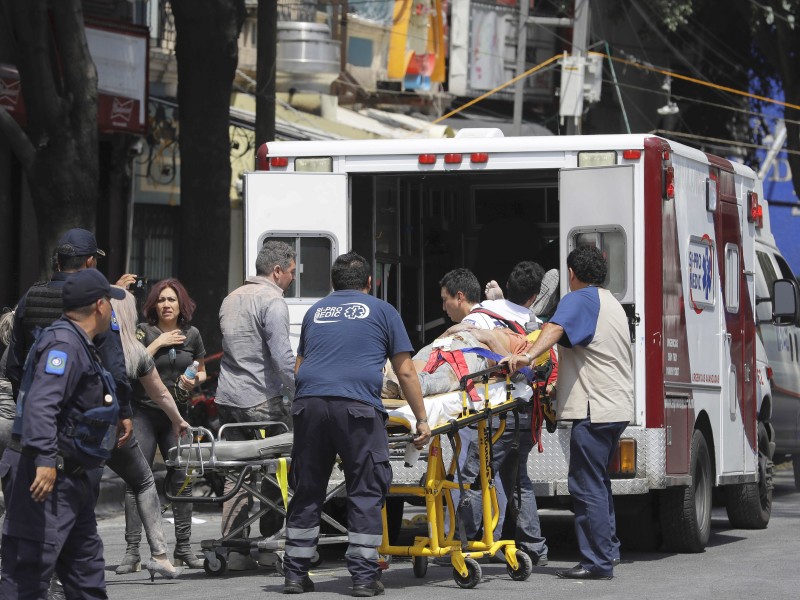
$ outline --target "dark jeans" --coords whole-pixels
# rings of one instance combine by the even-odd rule
[[[572,497],[575,516],[575,529],[582,558],[581,565],[586,570],[607,575],[613,574],[612,560],[619,557],[619,543],[616,536],[616,525],[610,478],[608,474],[608,465],[613,457],[617,443],[628,422],[592,423],[589,419],[573,420],[570,442],[570,459],[568,479],[568,489]]]
[[[133,423],[141,452],[147,464],[152,465],[155,457],[156,447],[160,450],[162,457],[168,456],[169,449],[177,445],[177,440],[173,432],[170,420],[162,410],[133,404]],[[176,546],[189,543],[191,527],[192,504],[185,502],[173,502],[172,509],[175,525]],[[142,525],[136,507],[134,494],[130,486],[126,491],[126,539],[128,543],[138,544],[141,539],[141,531]],[[186,474],[176,469],[173,473],[171,480],[164,485],[170,485],[173,494],[183,486]],[[190,497],[192,492],[192,485],[188,484],[179,495]]]
[[[121,477],[134,497],[138,516],[144,528],[147,539],[150,546],[151,554],[158,555],[166,553],[168,549],[162,522],[161,508],[151,468],[141,450],[137,439],[134,434],[123,448],[115,448],[106,464],[110,468]]]
[[[518,471],[517,476],[520,488],[519,511],[516,522],[516,540],[520,548],[531,554],[541,557],[547,556],[548,550],[545,539],[541,534],[541,529],[533,486],[527,471],[527,461],[533,447],[530,429],[519,430]],[[516,491],[514,476],[512,445],[515,432],[507,429],[492,447],[492,465],[494,473],[500,473],[503,489],[509,502]],[[466,490],[468,503],[463,507],[460,516],[464,523],[467,539],[476,539],[482,522],[482,511],[481,492],[477,490]],[[462,471],[465,483],[471,483],[477,479],[480,468],[477,439],[470,442],[467,458]],[[494,540],[499,540],[503,522],[501,518],[494,534]],[[501,515],[505,512],[505,504],[498,502]]]

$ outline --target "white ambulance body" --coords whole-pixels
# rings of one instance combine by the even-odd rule
[[[771,491],[766,487],[768,460],[759,460],[759,440],[754,281],[756,228],[760,225],[761,185],[752,169],[649,134],[505,138],[496,130],[464,130],[455,139],[298,142],[272,142],[260,148],[261,170],[245,175],[245,262],[247,275],[253,275],[255,256],[266,239],[282,239],[298,250],[298,281],[287,293],[294,339],[306,309],[329,291],[330,264],[337,255],[354,249],[374,263],[373,293],[398,307],[415,347],[422,347],[445,328],[438,281],[449,269],[464,266],[476,272],[482,284],[491,278],[501,281],[519,260],[532,260],[561,271],[561,295],[567,293],[564,258],[576,245],[593,244],[602,249],[609,261],[608,287],[623,305],[629,317],[635,381],[635,419],[626,429],[612,481],[620,537],[631,547],[654,547],[662,541],[672,550],[701,551],[710,532],[712,486],[723,486],[731,520],[736,526],[765,527],[769,519]],[[528,468],[541,504],[548,498],[568,500],[569,425],[563,424],[544,438],[544,454],[533,453]]]

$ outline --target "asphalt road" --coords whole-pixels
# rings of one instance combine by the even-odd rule
[[[483,564],[483,581],[473,590],[460,589],[453,581],[450,568],[430,565],[424,579],[414,578],[410,561],[395,559],[383,576],[387,597],[403,600],[424,596],[445,600],[484,597],[565,599],[590,597],[594,600],[632,598],[652,600],[697,599],[797,599],[800,582],[800,494],[794,487],[791,468],[780,467],[775,478],[776,488],[771,522],[766,530],[754,531],[730,529],[724,509],[714,509],[710,544],[703,554],[625,553],[612,581],[581,582],[557,579],[554,571],[575,565],[579,558],[572,534],[572,518],[568,512],[545,510],[542,515],[544,532],[550,545],[549,566],[536,568],[526,582],[511,581],[503,564]],[[187,571],[177,580],[150,579],[146,572],[119,577],[112,572],[124,554],[124,517],[116,516],[101,520],[98,525],[106,550],[108,595],[112,599],[158,600],[252,598],[281,594],[283,580],[272,568],[262,567],[255,571],[232,573],[210,578],[202,571]],[[350,580],[342,558],[343,546],[323,548],[323,563],[311,573],[317,590],[313,596],[316,600],[349,596]],[[194,524],[193,541],[218,536],[220,513],[196,513],[203,522]],[[173,527],[166,523],[171,544]]]

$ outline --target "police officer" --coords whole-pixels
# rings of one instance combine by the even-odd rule
[[[54,570],[62,582],[66,598],[106,598],[102,541],[98,535],[94,512],[103,464],[117,440],[118,407],[113,379],[103,367],[92,339],[109,329],[111,317],[110,298],[122,299],[125,291],[111,287],[103,275],[95,269],[85,269],[70,275],[63,284],[63,316],[40,334],[26,359],[17,400],[17,410],[11,444],[0,461],[0,471],[7,513],[3,528],[0,598],[46,598]]]
[[[16,398],[22,375],[23,364],[35,338],[35,332],[48,326],[62,316],[61,295],[63,285],[70,273],[87,268],[96,268],[99,257],[105,256],[105,252],[98,248],[94,234],[84,229],[74,228],[66,231],[59,240],[54,258],[53,271],[50,281],[33,285],[20,300],[15,313],[11,339],[9,346],[6,371]],[[105,366],[112,374],[115,380],[120,408],[120,426],[123,432],[120,441],[120,446],[129,440],[132,432],[132,423],[129,396],[131,392],[130,383],[127,377],[122,349],[118,336],[102,334],[94,341]],[[125,287],[132,282],[133,275],[124,275],[116,285]]]
[[[385,428],[386,412],[380,400],[383,364],[390,358],[401,388],[417,420],[415,444],[419,449],[429,440],[430,434],[418,379],[411,358],[412,347],[399,314],[391,305],[370,295],[372,269],[364,258],[354,252],[337,257],[332,268],[333,293],[312,306],[303,320],[296,367],[296,396],[291,410],[295,429],[292,459],[293,497],[288,507],[284,566],[285,574],[284,593],[296,594],[313,591],[314,585],[307,573],[318,542],[320,518],[326,490],[337,453],[341,458],[346,481],[349,543],[346,553],[346,562],[353,581],[353,597],[368,597],[383,594],[377,550],[382,538],[382,507],[392,477]]]

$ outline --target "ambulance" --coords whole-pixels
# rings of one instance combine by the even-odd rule
[[[516,261],[531,260],[560,271],[560,294],[567,294],[565,258],[574,247],[587,244],[598,246],[608,259],[609,271],[605,285],[619,299],[628,317],[634,361],[635,417],[624,433],[611,470],[619,536],[627,547],[699,552],[708,544],[713,497],[724,502],[733,527],[762,528],[769,522],[771,506],[771,455],[774,431],[761,411],[763,398],[769,395],[768,363],[758,345],[756,312],[776,330],[795,326],[798,319],[798,283],[785,277],[773,277],[767,290],[755,291],[756,238],[770,225],[759,179],[750,168],[653,135],[505,137],[497,129],[465,129],[450,139],[270,142],[258,148],[259,169],[244,176],[244,254],[247,275],[253,275],[256,254],[266,240],[284,240],[297,250],[297,280],[286,294],[295,341],[306,309],[330,291],[330,266],[337,255],[353,250],[373,262],[373,294],[396,306],[416,348],[431,341],[448,326],[441,307],[439,279],[453,267],[469,267],[483,284],[493,278],[503,283]],[[568,504],[569,423],[544,434],[544,453],[534,452],[527,466],[541,504]]]

